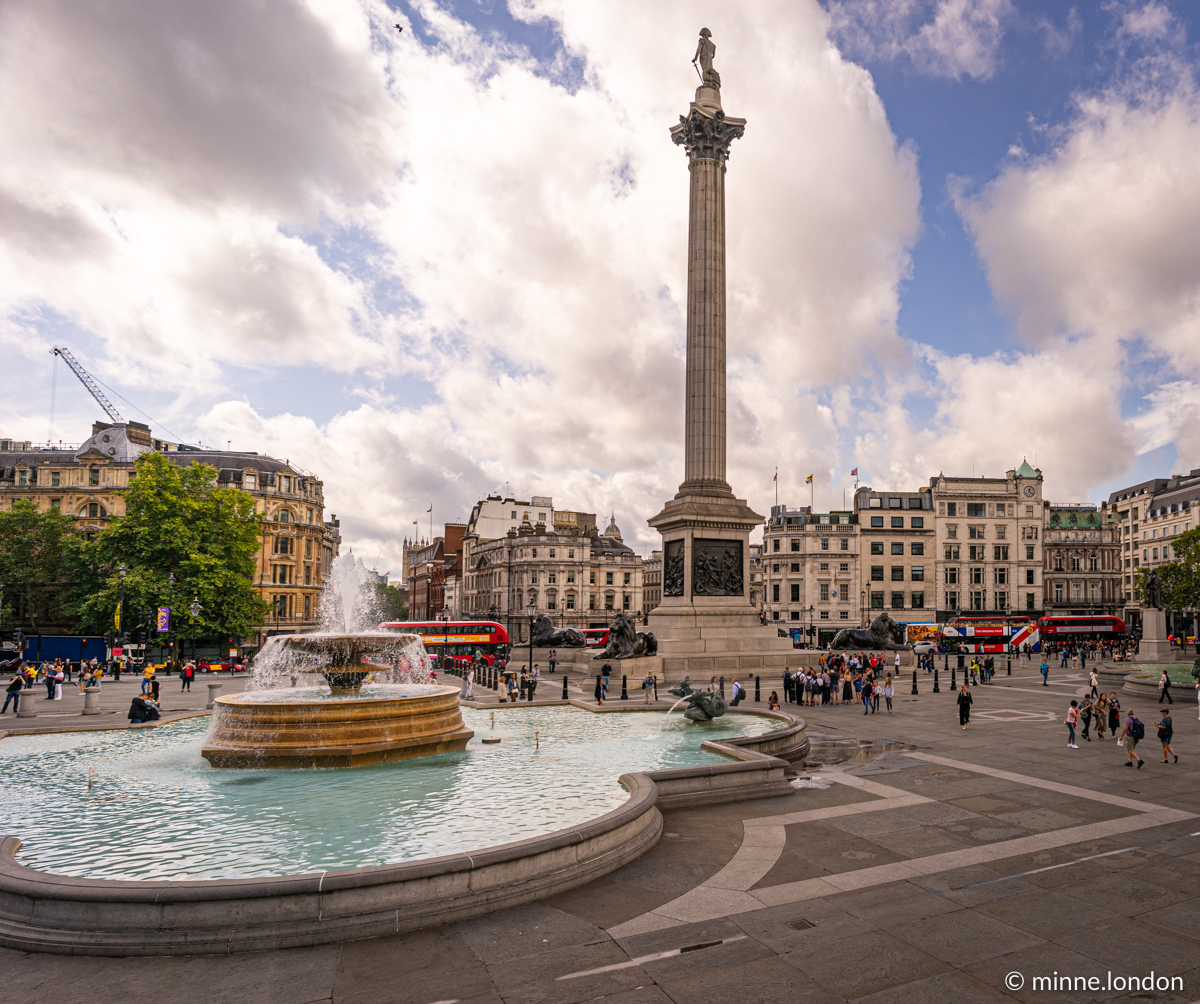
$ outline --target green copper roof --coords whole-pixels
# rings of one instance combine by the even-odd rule
[[[1016,472],[1016,477],[1021,478],[1037,478],[1038,472],[1028,464],[1027,459],[1023,459],[1022,463]]]

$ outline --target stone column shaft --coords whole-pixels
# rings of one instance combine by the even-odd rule
[[[686,357],[685,442],[685,479],[681,491],[731,493],[726,478],[726,319],[724,162],[698,157],[690,162],[690,177]]]

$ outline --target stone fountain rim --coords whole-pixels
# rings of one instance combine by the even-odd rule
[[[790,713],[766,712],[766,716],[782,720],[785,728],[762,735],[702,744],[726,752],[740,762],[620,775],[630,797],[621,805],[579,825],[493,847],[401,863],[290,876],[193,881],[84,879],[36,870],[15,862],[21,839],[0,836],[0,945],[25,951],[111,957],[212,954],[310,946],[398,933],[465,919],[545,897],[590,882],[639,857],[657,841],[663,828],[659,806],[677,808],[791,794],[784,772],[790,762],[772,754],[780,737],[805,731],[806,720]]]
[[[326,698],[307,701],[241,701],[245,694],[254,693],[263,693],[263,691],[243,691],[237,694],[227,695],[216,698],[214,703],[228,707],[247,708],[305,708],[315,706],[343,706],[347,704],[380,704],[424,700],[459,694],[459,688],[447,685],[431,684],[412,684],[416,686],[430,686],[438,688],[432,693],[383,697],[365,697],[346,695],[334,700],[331,693]],[[291,688],[272,688],[287,692]],[[395,686],[404,686],[401,684],[391,684]]]

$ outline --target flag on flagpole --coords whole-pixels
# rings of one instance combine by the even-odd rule
[[[114,612],[113,624],[114,630],[119,631],[121,626],[121,608],[119,603]]]
[[[777,482],[778,478],[777,469],[773,479],[774,482]]]
[[[814,480],[814,476],[815,475],[811,474],[807,476],[805,483],[808,484],[812,484]]]
[[[850,472],[852,476],[857,477],[858,475],[858,469],[856,468]]]

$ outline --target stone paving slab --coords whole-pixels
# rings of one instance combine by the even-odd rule
[[[858,707],[805,708],[812,732],[908,744],[859,770],[822,766],[812,772],[841,782],[772,799],[664,813],[664,836],[644,857],[595,882],[541,902],[448,927],[322,948],[222,957],[159,959],[77,959],[0,952],[6,1003],[114,1000],[188,1004],[241,1000],[410,1004],[580,1001],[771,1002],[906,1004],[1058,1000],[1196,1001],[1200,996],[1200,755],[1200,725],[1182,701],[1173,710],[1180,763],[1162,765],[1151,737],[1138,750],[1149,762],[1139,771],[1123,767],[1126,753],[1108,738],[1068,751],[1062,717],[1082,678],[1054,672],[1048,689],[1022,666],[1017,674],[974,689],[976,715],[966,733],[959,728],[953,693],[933,694],[924,675],[919,697],[902,696],[893,715],[863,715]],[[1034,975],[1150,974],[1184,978],[1185,992],[1034,992]],[[697,895],[725,911],[702,921],[665,917],[661,911]],[[1158,706],[1132,702],[1150,724]],[[1022,989],[1005,985],[1010,973],[1022,974]],[[590,697],[590,688],[572,685],[572,697]],[[126,708],[137,683],[120,695]],[[644,956],[692,950],[649,961]]]

